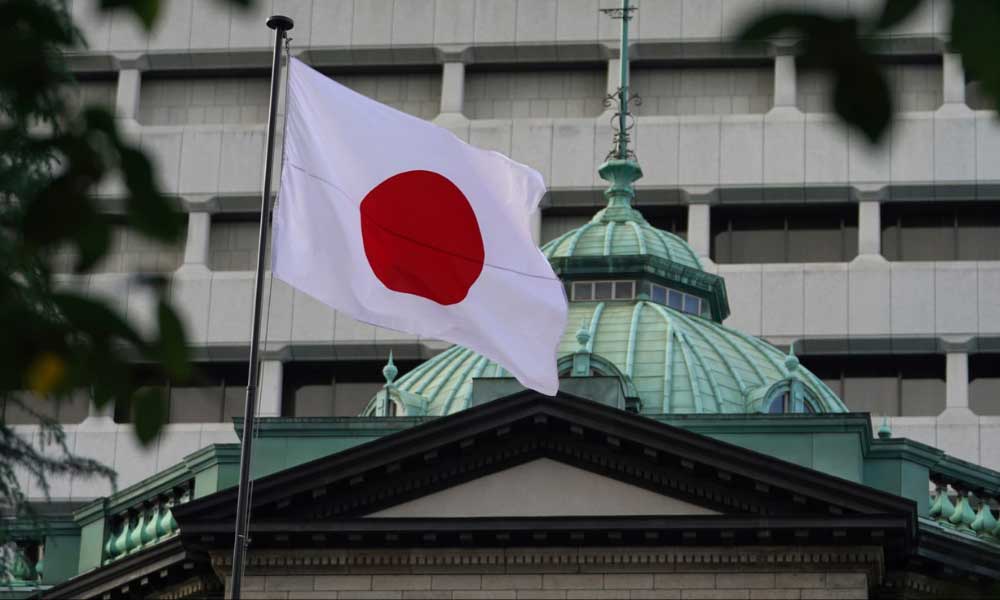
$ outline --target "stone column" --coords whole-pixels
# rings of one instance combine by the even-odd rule
[[[458,61],[444,63],[443,70],[440,105],[440,113],[462,113],[464,106],[464,85],[465,67],[463,63]]]
[[[608,67],[606,89],[606,94],[609,96],[615,94],[620,86],[620,66],[621,62],[619,58],[612,58],[608,60]]]
[[[280,360],[270,359],[261,360],[260,371],[260,378],[258,388],[258,417],[281,417],[283,378],[283,364]]]
[[[946,410],[955,409],[961,409],[968,410],[969,405],[968,392],[969,385],[968,376],[968,354],[964,352],[947,352],[946,357]]]
[[[965,90],[966,84],[965,75],[960,54],[955,53],[946,53],[942,55],[943,65],[943,100],[945,104],[965,104]]]
[[[774,67],[774,108],[782,107],[797,108],[797,77],[795,59],[793,48],[785,46],[777,46]]]
[[[711,224],[710,205],[705,203],[693,203],[688,205],[687,241],[696,254],[701,258],[706,259],[710,258],[711,238]]]
[[[964,460],[980,464],[982,460],[981,449],[981,435],[979,418],[969,409],[968,390],[968,351],[967,344],[949,344],[944,339],[946,347],[946,409],[936,418],[936,446],[951,455]]]
[[[138,114],[141,83],[141,71],[137,68],[122,68],[118,74],[116,94],[115,114],[118,119],[136,121]]]
[[[183,264],[183,268],[208,268],[211,227],[211,213],[203,211],[188,213],[187,236]]]
[[[858,254],[862,256],[871,255],[881,256],[881,231],[880,214],[881,204],[879,200],[874,198],[860,198],[858,205]]]

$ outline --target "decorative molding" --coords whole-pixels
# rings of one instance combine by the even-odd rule
[[[578,572],[610,571],[629,572],[762,571],[811,569],[830,570],[858,569],[867,572],[870,581],[881,582],[884,566],[882,547],[874,546],[836,547],[830,546],[805,547],[785,546],[750,547],[600,547],[520,548],[362,549],[353,550],[315,549],[251,550],[248,556],[247,571],[256,575],[272,574],[313,574],[402,572],[407,573],[451,573]],[[231,552],[219,550],[211,553],[212,568],[221,575],[231,570]]]

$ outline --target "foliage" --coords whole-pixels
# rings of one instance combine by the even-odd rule
[[[923,9],[929,8],[931,0],[885,0],[881,11],[867,19],[844,15],[833,15],[817,10],[778,10],[761,15],[746,26],[738,38],[744,41],[757,41],[789,33],[801,44],[798,56],[803,63],[827,73],[833,82],[833,106],[838,115],[848,124],[858,129],[873,143],[878,142],[889,128],[893,111],[891,92],[879,62],[877,36],[883,36]],[[965,69],[979,77],[984,91],[1000,111],[1000,46],[996,42],[996,33],[1000,28],[1000,3],[996,0],[951,0],[950,40],[952,49],[961,55]]]
[[[170,303],[164,278],[136,276],[156,301],[156,327],[140,328],[107,302],[88,296],[58,282],[52,267],[55,252],[67,252],[75,257],[74,272],[82,275],[93,269],[109,252],[113,227],[121,227],[163,243],[177,243],[184,234],[183,219],[156,182],[154,166],[105,108],[89,106],[75,110],[65,98],[74,81],[64,59],[65,52],[86,47],[63,0],[3,0],[0,4],[0,329],[0,409],[14,405],[37,418],[40,428],[35,440],[21,437],[0,417],[0,512],[18,515],[27,507],[17,474],[34,479],[47,496],[49,477],[104,477],[114,481],[114,472],[98,462],[74,455],[58,422],[36,411],[32,397],[62,398],[74,390],[87,390],[98,407],[130,402],[138,438],[145,444],[155,438],[165,421],[165,400],[147,389],[138,394],[130,363],[149,362],[173,380],[186,380],[191,370],[182,322]],[[98,3],[101,9],[130,11],[148,31],[159,13],[159,0],[84,0]],[[124,214],[114,217],[102,209],[98,192],[117,187]],[[244,6],[250,0],[228,0]],[[4,527],[0,520],[0,545]]]

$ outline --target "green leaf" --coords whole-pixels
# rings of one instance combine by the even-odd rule
[[[133,13],[147,31],[151,30],[159,13],[160,5],[159,0],[101,0],[100,5],[101,9],[105,11],[122,9],[127,10]]]
[[[68,293],[57,293],[52,296],[53,303],[68,322],[72,329],[97,340],[118,340],[130,342],[140,348],[145,347],[145,343],[137,331],[115,311],[101,301]]]
[[[167,401],[160,388],[143,388],[135,393],[132,399],[132,412],[136,435],[142,444],[147,445],[156,438],[166,421],[168,416]]]
[[[965,70],[979,80],[983,91],[993,99],[996,110],[1000,112],[1000,46],[997,42],[997,33],[1000,29],[1000,3],[995,0],[954,0],[952,4],[951,39],[951,47],[961,54]]]
[[[815,12],[793,12],[770,13],[748,24],[739,37],[744,41],[756,41],[787,33],[799,40],[801,64],[822,72],[832,80],[834,92],[834,107],[837,113],[847,124],[858,128],[872,144],[881,139],[891,123],[892,111],[891,93],[876,57],[870,50],[860,34],[858,21],[852,17],[833,17]]]
[[[924,3],[924,0],[886,0],[881,15],[876,24],[877,28],[882,30],[891,28],[899,24],[913,14],[920,5]]]
[[[838,64],[834,70],[833,103],[835,111],[847,122],[858,128],[872,144],[877,143],[891,124],[892,112],[891,92],[878,65],[873,62],[864,61],[852,64]]]
[[[191,374],[191,366],[189,362],[187,343],[183,325],[181,320],[171,305],[162,299],[158,306],[158,315],[160,355],[164,367],[171,379],[183,381],[189,378]]]

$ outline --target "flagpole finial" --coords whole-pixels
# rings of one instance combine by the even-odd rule
[[[267,27],[275,30],[286,31],[292,30],[294,27],[294,21],[289,17],[282,15],[273,15],[267,19],[266,23]]]
[[[595,216],[595,221],[641,221],[643,216],[631,206],[635,195],[633,183],[642,177],[642,171],[630,147],[630,132],[634,126],[634,119],[629,110],[630,103],[639,103],[638,97],[629,92],[629,24],[637,7],[631,6],[629,0],[621,0],[621,8],[601,9],[606,15],[621,20],[621,34],[619,60],[620,65],[620,81],[618,89],[606,99],[606,106],[617,108],[612,120],[612,128],[615,130],[612,149],[598,171],[600,177],[611,184],[604,193],[608,201],[608,206]]]

